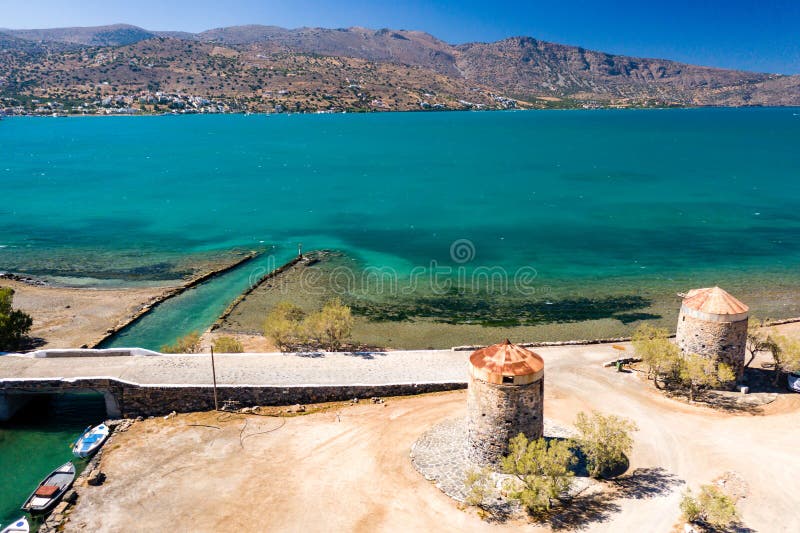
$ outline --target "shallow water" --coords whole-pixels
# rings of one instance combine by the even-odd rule
[[[126,283],[171,276],[179,258],[237,247],[273,246],[278,258],[290,258],[300,241],[306,249],[338,249],[355,259],[360,268],[377,267],[397,279],[435,286],[433,272],[472,283],[474,269],[494,269],[511,282],[524,268],[526,297],[560,302],[647,291],[659,297],[694,286],[717,283],[752,298],[760,315],[784,316],[798,312],[794,296],[775,305],[773,294],[797,289],[800,258],[800,119],[793,108],[612,111],[437,113],[318,115],[69,118],[14,118],[0,122],[0,181],[4,199],[0,211],[0,270],[67,276],[86,275]],[[211,315],[242,288],[241,271],[209,284],[213,305],[200,298],[158,312],[157,329],[176,335],[211,323]],[[166,339],[138,338],[156,348]]]
[[[87,426],[101,423],[105,418],[105,407],[102,394],[67,394],[47,397],[43,396],[30,403],[9,422],[0,423],[0,468],[3,478],[0,488],[0,523],[4,526],[22,515],[21,506],[43,478],[54,469],[72,459],[79,473],[86,461],[73,457],[71,446]]]

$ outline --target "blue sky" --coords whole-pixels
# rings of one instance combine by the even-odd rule
[[[276,1],[262,0],[125,0],[92,0],[76,1],[54,0],[0,0],[0,27],[25,28],[96,25],[125,22],[150,29],[196,31],[223,26],[254,23],[292,27],[308,26],[339,27],[358,26],[424,30],[452,43],[498,40],[510,36],[521,35],[615,53],[649,57],[661,57],[705,65],[789,74],[800,74],[800,0],[766,0],[762,2],[741,0],[681,1],[560,2],[556,0],[502,1],[345,0],[333,1],[311,0]]]

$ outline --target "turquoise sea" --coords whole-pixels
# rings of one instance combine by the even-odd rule
[[[191,257],[236,248],[268,250],[260,263],[239,269],[163,307],[117,342],[157,347],[191,329],[204,328],[251,280],[255,269],[290,259],[297,247],[340,250],[364,267],[382,267],[407,280],[419,268],[496,268],[511,275],[524,266],[532,273],[533,297],[550,301],[624,294],[674,294],[676,290],[717,283],[738,295],[743,293],[762,316],[800,315],[796,291],[800,283],[800,110],[791,108],[423,113],[311,115],[251,115],[53,118],[8,118],[0,122],[0,270],[35,274],[68,284],[120,285],[163,282]]]
[[[630,319],[653,317],[675,306],[675,291],[718,283],[749,303],[760,316],[800,317],[800,108],[610,111],[567,111],[318,115],[59,118],[8,118],[0,121],[0,270],[37,275],[59,284],[102,287],[166,283],[183,275],[194,260],[235,249],[264,250],[260,258],[166,302],[111,344],[157,348],[191,330],[206,328],[236,295],[260,275],[292,258],[301,242],[305,250],[328,249],[342,251],[362,271],[378,268],[429,297],[434,272],[453,279],[479,271],[526,275],[526,293],[516,296],[546,305],[536,310],[545,322],[565,315],[594,317],[598,307],[618,305]],[[33,404],[12,422],[0,425],[0,522],[7,523],[42,476],[71,457],[69,443],[104,416],[101,397],[58,397]],[[463,291],[445,291],[444,297],[456,301],[466,297]]]

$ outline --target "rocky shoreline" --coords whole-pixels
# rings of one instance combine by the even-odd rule
[[[3,279],[17,282],[32,286],[46,287],[50,284],[43,280],[34,277],[28,276],[22,276],[17,274],[6,272],[0,272],[0,279]]]

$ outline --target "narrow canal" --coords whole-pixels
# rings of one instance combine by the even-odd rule
[[[290,261],[297,253],[293,250],[279,250],[275,253],[264,254],[242,265],[192,288],[181,294],[164,301],[143,317],[102,344],[100,348],[119,347],[137,347],[158,350],[164,345],[173,343],[182,336],[194,331],[201,333],[211,326],[233,300],[253,283],[265,274]]]

